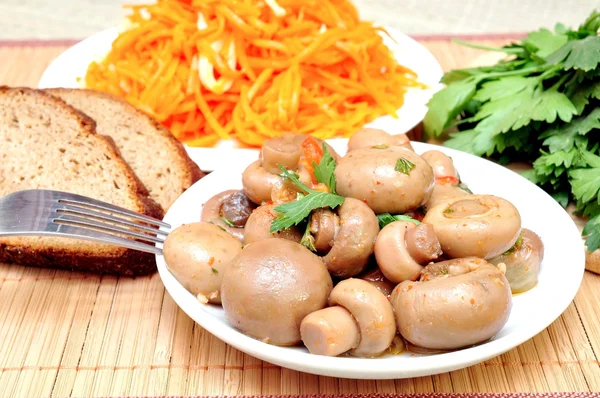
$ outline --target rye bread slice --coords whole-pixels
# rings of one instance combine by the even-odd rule
[[[161,209],[148,195],[147,191],[110,142],[95,132],[95,122],[61,100],[36,89],[0,87],[0,197],[23,189],[53,189],[75,193],[111,203],[149,216],[161,217]],[[10,237],[0,239],[0,262],[15,263],[23,265],[58,268],[124,275],[138,275],[152,273],[156,269],[153,255],[110,245],[68,238],[46,237]]]
[[[148,190],[151,197],[166,211],[183,192],[204,175],[196,164],[190,159],[181,143],[164,127],[153,118],[125,101],[113,95],[86,89],[71,89],[57,88],[44,91],[60,98],[96,121],[96,129],[98,134],[111,137],[123,158],[130,166]]]

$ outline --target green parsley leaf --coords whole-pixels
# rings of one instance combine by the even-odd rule
[[[211,266],[211,270],[213,274],[218,275],[218,270],[216,268],[212,267]]]
[[[569,41],[555,52],[546,57],[547,63],[554,66],[564,62],[563,70],[577,69],[582,70],[587,72],[597,68],[600,61],[600,36],[589,36],[582,39]]]
[[[526,90],[531,90],[539,84],[539,80],[535,78],[529,78],[521,76],[508,76],[510,77],[501,78],[497,80],[488,81],[482,85],[473,98],[479,101],[484,102],[492,100],[496,100],[512,96]]]
[[[421,222],[407,215],[392,215],[389,213],[383,213],[377,215],[378,220],[380,228],[381,229],[387,225],[393,222],[398,221],[406,221],[411,222],[417,225],[421,224]]]
[[[540,138],[545,138],[543,144],[549,147],[550,152],[563,151],[569,151],[575,147],[576,142],[580,141],[581,144],[585,143],[587,146],[587,141],[582,137],[595,129],[600,129],[600,108],[596,108],[586,116],[579,117],[574,119],[568,124],[557,126],[548,130],[540,135]]]
[[[591,218],[585,226],[582,232],[584,236],[587,236],[586,241],[587,250],[590,252],[600,249],[600,214],[599,214],[592,218]]]
[[[336,167],[336,163],[328,150],[327,146],[323,143],[323,155],[321,159],[319,164],[313,161],[314,174],[318,182],[325,184],[329,189],[331,193],[336,193],[336,179],[334,171]]]
[[[577,114],[581,115],[586,105],[588,105],[590,98],[600,99],[600,82],[596,82],[589,85],[585,84],[578,86],[575,91],[571,94],[570,99],[573,104],[577,110]]]
[[[569,174],[570,182],[572,187],[572,191],[575,198],[581,201],[586,202],[598,197],[600,189],[600,167],[595,167],[593,168],[583,168],[572,170]]]
[[[450,214],[455,212],[455,210],[450,208],[448,208],[444,210],[443,213],[446,214]]]
[[[309,193],[316,192],[310,188],[300,181],[298,175],[292,171],[288,170],[284,167],[280,165],[278,165],[278,166],[282,172],[281,177],[282,177],[291,181],[292,183],[305,192]]]
[[[370,148],[377,149],[385,149],[389,148],[389,146],[385,144],[378,144],[380,145],[375,145]]]
[[[568,37],[564,34],[556,34],[547,29],[544,28],[537,31],[529,33],[525,42],[537,49],[536,55],[543,58],[553,53],[568,42]]]
[[[416,167],[416,165],[408,160],[402,157],[400,157],[397,161],[394,170],[402,173],[408,175],[410,175],[410,171]]]
[[[281,214],[271,223],[270,232],[273,233],[301,223],[308,217],[313,210],[328,207],[333,209],[343,204],[344,198],[338,195],[324,192],[319,192],[313,191],[301,199],[296,201],[285,203],[278,206],[273,210]]]
[[[473,78],[469,78],[451,84],[434,94],[428,103],[429,111],[426,115],[423,122],[424,129],[426,134],[434,136],[439,136],[464,108],[469,101],[473,98],[477,88],[477,80]]]
[[[234,227],[235,225],[232,221],[225,217],[221,216],[220,218],[226,225],[230,227]]]
[[[317,251],[314,245],[314,237],[311,233],[310,228],[310,218],[306,224],[306,226],[305,231],[300,242],[300,243],[308,249],[313,252]]]

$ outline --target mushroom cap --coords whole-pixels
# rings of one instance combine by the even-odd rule
[[[222,304],[228,321],[244,333],[259,340],[272,344],[285,346],[294,345],[300,342],[300,325],[303,318],[307,315],[325,307],[332,288],[332,280],[320,258],[301,245],[287,240],[274,238],[255,242],[245,247],[237,257],[232,261],[224,274],[221,289]]]
[[[340,278],[346,278],[357,275],[365,269],[370,256],[373,252],[375,240],[379,231],[379,224],[376,216],[372,210],[362,202],[356,199],[350,198],[345,198],[344,203],[338,208],[339,227],[331,249],[323,258],[323,260],[331,274]]]
[[[481,259],[472,257],[451,260],[432,264],[425,268],[420,281],[406,281],[399,284],[392,293],[391,302],[395,311],[398,330],[404,338],[414,345],[430,349],[448,350],[461,348],[486,341],[498,333],[508,320],[512,306],[512,297],[509,284],[501,270]]]
[[[280,175],[267,172],[261,165],[261,161],[257,160],[247,167],[242,174],[242,181],[244,193],[253,202],[260,205],[261,203],[269,201],[271,198],[271,193],[272,189],[282,178]]]
[[[210,198],[202,207],[201,220],[203,222],[214,224],[224,229],[229,233],[241,241],[244,239],[244,227],[231,227],[225,223],[221,217],[222,215],[222,208],[225,201],[240,191],[234,190],[226,190]]]
[[[518,238],[521,228],[521,220],[519,212],[514,205],[506,200],[492,195],[470,195],[462,197],[457,197],[446,200],[429,209],[422,221],[433,225],[445,256],[456,258],[473,256],[488,259],[498,256],[513,246]]]
[[[534,287],[537,283],[541,264],[544,254],[544,246],[542,241],[539,236],[529,229],[522,229],[520,247],[514,247],[497,257],[490,260],[490,263],[497,265],[504,263],[506,267],[505,275],[510,284],[511,288],[513,294],[524,292]]]
[[[393,309],[386,296],[370,283],[361,279],[351,278],[339,282],[330,293],[329,300],[329,306],[340,305],[351,313],[359,325],[360,333],[360,343],[353,350],[349,351],[350,355],[361,357],[374,357],[382,354],[390,345],[396,333],[396,328]]]
[[[295,226],[293,226],[288,229],[284,229],[274,233],[270,233],[270,228],[273,221],[279,214],[273,209],[277,206],[270,204],[257,207],[251,214],[244,229],[244,244],[249,244],[260,240],[274,238],[280,238],[290,240],[296,242],[300,242],[302,237],[302,232]]]
[[[401,214],[417,209],[428,200],[432,192],[434,184],[433,172],[430,166],[422,158],[412,151],[403,147],[391,146],[383,149],[373,148],[359,148],[348,153],[338,162],[335,172],[337,183],[337,192],[342,196],[355,198],[364,202],[377,214],[384,213]],[[404,172],[395,170],[397,163],[402,159],[411,163],[415,166],[405,174]]]
[[[224,272],[231,262],[242,250],[240,241],[217,226],[209,223],[198,222],[180,226],[171,232],[166,238],[163,249],[163,253],[168,269],[183,286],[194,295],[201,295],[207,298],[209,302],[219,304],[221,300],[219,293]]]
[[[385,226],[378,235],[375,244],[375,256],[380,270],[387,279],[396,284],[406,280],[414,280],[418,278],[423,267],[412,258],[407,248],[406,241],[406,232],[417,227],[414,223],[406,221],[395,221]]]
[[[401,146],[413,150],[409,139],[406,134],[390,135],[384,130],[372,128],[362,128],[355,133],[349,138],[348,145],[348,152],[361,148],[386,145],[389,146]]]

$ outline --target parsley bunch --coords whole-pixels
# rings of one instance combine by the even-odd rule
[[[565,208],[569,202],[575,202],[578,213],[590,218],[583,232],[589,252],[600,248],[600,35],[600,12],[594,11],[576,31],[558,23],[553,31],[543,29],[530,33],[524,40],[496,49],[462,43],[473,47],[507,53],[508,57],[493,66],[454,70],[444,75],[442,80],[447,86],[432,97],[424,123],[425,132],[431,136],[439,136],[455,127],[459,132],[450,133],[444,145],[481,156],[489,156],[504,164],[513,161],[533,161],[533,169],[523,173],[526,177],[546,190]]]

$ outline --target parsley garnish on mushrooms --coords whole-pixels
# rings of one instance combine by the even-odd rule
[[[393,222],[398,221],[406,221],[411,222],[417,225],[421,225],[421,222],[407,215],[392,215],[388,213],[377,214],[377,218],[379,223],[380,229]]]
[[[333,209],[343,204],[345,198],[333,193],[315,191],[301,182],[297,174],[286,169],[285,167],[279,166],[282,172],[281,176],[290,181],[304,192],[306,195],[295,201],[278,205],[274,210],[280,215],[271,223],[270,232],[273,233],[301,223],[310,216],[311,212],[316,209],[329,207]],[[335,161],[333,163],[335,168]]]
[[[380,145],[375,145],[371,147],[374,149],[385,149],[389,148],[389,146],[385,144],[378,144]]]
[[[220,218],[226,225],[230,227],[234,227],[235,225],[232,221],[225,217],[221,216]]]
[[[216,275],[218,274],[218,270],[216,268],[212,267],[211,266],[212,273]]]
[[[402,157],[397,160],[395,167],[395,171],[396,171],[409,175],[411,170],[415,168],[415,164],[406,159]]]
[[[313,161],[314,173],[315,177],[317,181],[324,184],[328,187],[330,192],[334,194],[336,193],[336,178],[334,173],[336,165],[335,161],[328,150],[325,144],[323,144],[323,155],[321,159],[319,164]]]
[[[305,231],[300,242],[300,243],[308,249],[316,253],[316,249],[314,245],[314,237],[311,233],[310,228],[310,218],[306,224],[306,226]]]

